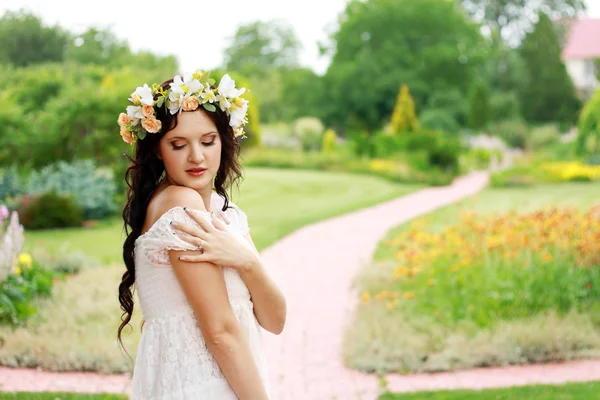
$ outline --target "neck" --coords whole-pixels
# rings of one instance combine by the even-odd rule
[[[213,211],[209,208],[211,208],[211,203],[212,189],[209,185],[205,188],[201,189],[197,191],[201,196],[205,205],[207,211],[209,212]]]

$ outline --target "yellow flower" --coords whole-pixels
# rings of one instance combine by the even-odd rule
[[[402,297],[405,299],[410,299],[414,298],[415,294],[413,291],[407,291],[409,292],[405,292]]]
[[[24,267],[26,269],[30,268],[32,264],[32,260],[33,262],[31,255],[27,253],[23,253],[19,255],[18,259],[20,266]]]
[[[363,303],[367,303],[371,300],[371,296],[369,292],[363,292],[361,296],[361,302]]]
[[[18,266],[16,266],[14,270],[14,272],[16,275],[20,275],[21,273],[22,272],[20,267]]]
[[[553,258],[551,254],[547,252],[546,252],[541,255],[541,256],[544,261],[548,262],[552,261]]]

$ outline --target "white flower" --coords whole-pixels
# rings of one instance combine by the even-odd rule
[[[214,103],[217,99],[217,97],[214,92],[210,87],[207,87],[199,96],[203,99],[203,103],[209,102],[210,103]]]
[[[240,99],[238,98],[232,105],[230,109],[230,126],[234,128],[242,124],[246,115],[248,108],[248,100],[244,99]]]
[[[152,93],[152,89],[146,84],[142,87],[137,87],[135,91],[131,95],[132,97],[128,99],[137,106],[139,102],[143,105],[147,105],[154,106],[154,101]]]
[[[204,87],[202,83],[196,79],[193,78],[193,75],[187,75],[183,79],[180,75],[175,76],[173,81],[170,85],[171,90],[169,94],[169,99],[170,101],[168,105],[169,110],[172,115],[176,114],[181,108],[182,102],[184,98],[194,95],[201,91]]]
[[[245,91],[245,89],[239,90],[235,88],[235,81],[226,73],[222,78],[219,84],[218,89],[218,93],[222,96],[229,98],[227,99],[232,99],[241,96]]]
[[[135,125],[134,120],[144,118],[144,117],[141,106],[137,106],[129,105],[131,106],[127,106],[126,111],[127,109],[127,114],[132,120],[132,124]]]

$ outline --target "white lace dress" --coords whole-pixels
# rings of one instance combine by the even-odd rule
[[[146,233],[138,238],[135,245],[136,291],[145,322],[137,351],[132,382],[132,400],[232,400],[237,398],[206,345],[194,314],[172,270],[168,256],[168,250],[194,250],[193,246],[175,236],[169,221],[188,224],[196,224],[181,207],[175,207],[162,215]],[[254,315],[249,291],[236,270],[224,266],[223,271],[230,304],[243,330],[246,334],[263,382],[268,392],[268,376],[265,355],[262,345],[261,329]],[[228,227],[242,242],[251,247],[244,237],[248,230],[246,214],[231,203],[225,214],[231,222]],[[223,199],[214,192],[211,202],[211,210],[222,209]]]

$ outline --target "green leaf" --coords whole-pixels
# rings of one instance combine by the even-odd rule
[[[165,99],[165,97],[160,97],[157,102],[157,107],[161,108],[164,103]]]
[[[147,133],[145,130],[140,130],[137,135],[140,140],[143,140],[145,137]]]
[[[208,82],[211,86],[215,84],[216,82],[214,79],[210,78],[209,77]]]
[[[216,107],[212,104],[208,103],[204,103],[203,106],[207,111],[214,112],[216,111]]]

